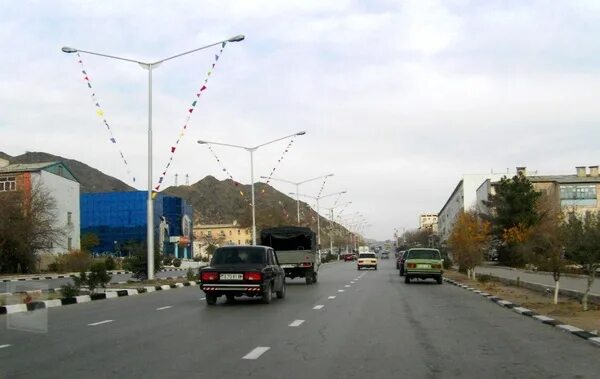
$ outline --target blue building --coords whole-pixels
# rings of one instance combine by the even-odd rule
[[[144,243],[147,238],[147,191],[132,191],[128,192],[81,193],[81,234],[94,233],[99,237],[100,244],[92,250],[96,253],[119,253],[122,247],[131,242]],[[155,247],[164,254],[190,258],[193,256],[192,247],[192,228],[193,212],[192,208],[184,199],[159,193],[154,200],[154,227]]]

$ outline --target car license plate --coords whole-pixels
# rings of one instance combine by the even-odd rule
[[[224,273],[220,274],[220,280],[243,280],[243,274],[222,274]]]
[[[293,264],[283,264],[279,266],[282,268],[293,268],[296,266]]]
[[[431,265],[427,264],[417,264],[417,268],[425,268],[423,269],[427,268],[427,269],[431,268]]]

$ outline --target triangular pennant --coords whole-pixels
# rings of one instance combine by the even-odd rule
[[[194,101],[192,104],[192,107],[195,107],[197,102],[198,101]]]
[[[174,153],[176,149],[176,147],[171,147],[171,153]]]
[[[116,143],[116,142],[115,138],[110,138],[110,140],[112,143]]]
[[[189,111],[189,113],[192,113],[193,112],[193,108],[190,108]]]
[[[207,86],[206,88],[206,85],[203,85],[200,90],[201,92],[205,90],[206,90]]]

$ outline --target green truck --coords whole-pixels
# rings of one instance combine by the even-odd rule
[[[318,275],[318,271],[320,264],[316,246],[316,235],[310,228],[290,226],[283,226],[261,230],[261,245],[271,247],[275,250],[280,266],[284,269],[286,276],[292,279],[298,277],[305,278],[306,284],[312,284],[317,282]]]

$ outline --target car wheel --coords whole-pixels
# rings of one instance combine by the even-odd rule
[[[232,294],[226,294],[227,301],[230,302],[230,303],[235,301],[235,296]]]
[[[404,276],[404,270],[402,266],[400,268],[400,273],[399,274],[400,276]]]
[[[309,285],[313,284],[313,275],[309,274],[308,273],[305,277],[305,281],[307,285]]]
[[[360,266],[359,266],[357,266],[357,270],[359,270],[360,272],[361,268]]]
[[[374,269],[377,270],[377,266],[375,266]]]
[[[407,274],[407,276],[405,276],[405,283],[408,284],[410,283],[410,278]]]
[[[217,301],[217,297],[214,295],[208,295],[207,293],[206,298],[206,304],[209,305],[215,305]]]
[[[284,280],[282,284],[281,290],[276,292],[276,295],[278,299],[282,299],[285,298],[286,290],[286,285]]]
[[[272,284],[269,283],[266,288],[262,295],[262,303],[267,304],[271,303],[272,299]]]
[[[441,275],[436,278],[437,284],[441,285],[443,283],[443,279]]]

